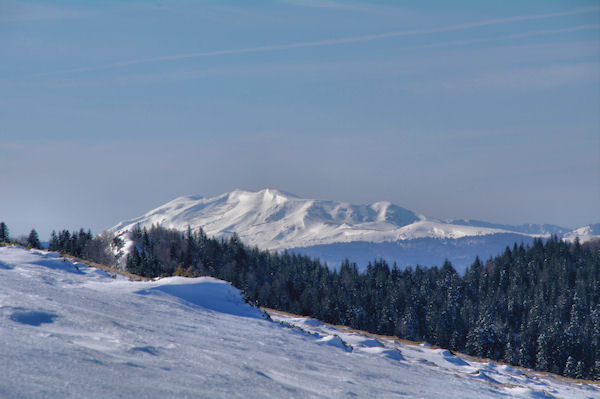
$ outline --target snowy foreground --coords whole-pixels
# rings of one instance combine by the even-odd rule
[[[270,398],[337,398],[352,397],[373,398],[432,397],[465,398],[510,397],[544,398],[548,397],[581,398],[600,397],[600,387],[490,363],[482,363],[455,356],[445,350],[378,339],[322,324],[314,320],[272,313],[273,321],[266,319],[262,312],[244,303],[238,291],[227,283],[211,278],[168,278],[151,282],[133,282],[124,277],[112,278],[104,271],[63,260],[58,254],[0,246],[0,398],[84,398],[88,397],[163,398]]]

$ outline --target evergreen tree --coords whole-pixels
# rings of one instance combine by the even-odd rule
[[[550,356],[549,349],[550,351],[548,339],[545,333],[539,335],[537,342],[536,365],[537,369],[546,371],[550,370],[550,362],[549,358]]]
[[[583,361],[578,361],[575,370],[575,378],[579,379],[583,379],[587,377],[588,375],[588,371],[587,373],[586,367]]]
[[[126,260],[126,266],[128,271],[133,274],[142,275],[142,260],[139,252],[135,246],[132,250],[131,254],[128,254]]]
[[[576,291],[573,296],[569,324],[565,332],[566,352],[574,356],[579,359],[582,355],[582,348],[584,328],[583,324],[585,312],[584,300],[578,292]]]
[[[517,364],[518,362],[518,352],[515,348],[515,344],[509,336],[506,340],[507,343],[506,343],[503,360],[507,363],[510,364]]]
[[[55,230],[54,229],[51,233],[51,236],[49,240],[49,245],[48,249],[51,251],[59,251],[60,249],[60,245],[58,237]]]
[[[566,363],[564,368],[563,373],[565,376],[573,378],[576,376],[576,371],[577,363],[575,359],[571,356],[569,356]]]
[[[594,363],[594,365],[591,371],[591,377],[592,379],[600,381],[600,360],[596,360]]]
[[[519,348],[517,356],[517,364],[524,367],[530,367],[532,366],[531,362],[531,358],[532,358],[528,349],[526,342],[521,342],[520,348]]]
[[[29,234],[28,238],[27,239],[27,245],[32,248],[41,249],[41,245],[37,231],[34,229],[32,229]]]
[[[8,243],[10,242],[9,231],[7,226],[4,222],[0,222],[0,243]]]

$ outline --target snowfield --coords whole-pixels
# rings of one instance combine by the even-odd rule
[[[119,275],[115,279],[104,271],[66,260],[55,253],[0,246],[0,356],[2,368],[0,375],[0,398],[344,398],[349,397],[372,398],[477,398],[512,397],[535,398],[585,398],[600,397],[598,384],[585,383],[454,355],[447,350],[407,344],[326,325],[315,320],[272,312],[270,321],[263,312],[244,303],[238,290],[225,282],[211,278],[167,278],[155,281],[131,281]]]

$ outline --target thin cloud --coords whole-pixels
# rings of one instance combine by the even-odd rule
[[[291,5],[303,7],[320,8],[331,8],[335,9],[356,10],[360,10],[364,8],[356,4],[345,2],[326,1],[318,0],[283,0],[283,2]]]
[[[55,73],[70,73],[85,72],[119,68],[140,64],[195,58],[261,52],[287,50],[303,48],[330,46],[343,44],[364,42],[397,37],[433,34],[440,33],[473,29],[481,27],[503,24],[552,18],[600,11],[600,5],[561,12],[490,19],[482,21],[463,24],[450,25],[434,28],[389,32],[385,33],[315,41],[300,42],[276,45],[270,45],[245,48],[219,50],[203,52],[186,53],[157,57],[126,60],[95,67],[85,67],[59,71]]]
[[[76,10],[72,10],[51,6],[30,4],[23,6],[16,2],[6,4],[8,10],[4,10],[0,18],[1,23],[25,22],[57,19],[72,18],[76,18],[93,15],[91,12]]]
[[[43,87],[55,89],[65,87],[91,87],[124,86],[163,82],[181,81],[199,79],[212,76],[243,72],[254,73],[258,71],[265,72],[264,67],[252,68],[236,66],[228,68],[221,67],[217,68],[188,71],[180,71],[169,73],[156,73],[138,74],[131,76],[96,78],[89,80],[85,78],[67,78],[46,82]],[[557,34],[588,30],[595,30],[600,29],[600,24],[593,24],[557,29],[533,31],[496,37],[457,41],[448,41],[423,45],[404,47],[404,50],[437,48],[466,46],[474,44],[514,40],[523,38]],[[291,68],[299,72],[306,69],[308,65],[315,69],[314,64],[296,64],[292,66],[288,65],[284,66],[287,70]],[[330,63],[324,64],[320,63],[319,68],[338,69],[339,65]],[[25,87],[40,86],[40,81],[26,82]],[[360,62],[356,65],[364,66],[366,62]]]
[[[447,47],[468,45],[470,44],[485,43],[497,41],[511,40],[530,37],[550,35],[564,33],[574,32],[579,31],[600,29],[600,24],[591,24],[589,25],[582,25],[573,27],[557,29],[533,31],[502,36],[494,38],[487,38],[456,41],[429,44],[427,45],[414,46],[410,48],[432,48]]]

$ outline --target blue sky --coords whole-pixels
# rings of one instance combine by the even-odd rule
[[[365,203],[384,199],[432,217],[480,219],[504,223],[553,223],[572,228],[600,220],[600,7],[599,1],[444,2],[238,1],[3,1],[0,5],[0,216],[17,235],[36,227],[44,239],[52,229],[90,227],[95,233],[183,194],[215,195],[238,188],[253,189],[273,187],[302,196]]]

